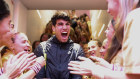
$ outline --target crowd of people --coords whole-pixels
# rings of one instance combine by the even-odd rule
[[[140,0],[106,0],[108,7],[108,12],[114,17],[109,23],[107,28],[105,32],[107,37],[102,43],[97,39],[91,39],[91,22],[88,15],[84,14],[79,17],[76,16],[75,10],[72,10],[68,13],[63,12],[59,11],[55,13],[47,25],[45,30],[43,34],[41,35],[40,40],[35,41],[31,47],[30,41],[29,41],[27,36],[23,33],[17,32],[12,31],[14,27],[11,23],[9,7],[5,1],[1,0],[0,3],[0,53],[1,51],[0,58],[0,79],[10,79],[17,78],[24,79],[40,78],[63,79],[83,79],[88,79],[86,78],[92,79],[96,78],[103,79],[136,79],[140,78],[140,63],[139,52],[140,38],[136,35],[140,32],[138,28],[139,24],[140,14]]]
[[[93,56],[90,57],[90,59],[83,57],[79,57],[79,59],[83,61],[79,62],[75,61],[70,61],[68,69],[72,70],[69,72],[73,74],[86,75],[91,75],[98,78],[105,79],[136,79],[140,78],[139,69],[140,65],[138,64],[140,63],[139,58],[139,54],[138,56],[139,50],[138,51],[139,47],[138,45],[140,44],[139,39],[139,38],[136,34],[140,33],[139,32],[138,25],[139,27],[139,15],[140,9],[138,8],[140,5],[140,1],[138,0],[107,0],[108,6],[108,12],[114,17],[115,23],[113,21],[112,23],[116,24],[114,25],[115,29],[115,33],[113,37],[112,38],[111,44],[109,46],[108,54],[107,56],[108,62],[101,58]],[[91,65],[86,65],[86,64],[90,64]]]
[[[70,31],[70,38],[76,43],[80,44],[82,46],[85,44],[87,44],[91,38],[91,22],[89,16],[87,14],[83,14],[78,17],[79,16],[76,16],[75,10],[70,10],[72,11],[68,11],[68,15],[70,18],[70,26],[71,24]],[[49,35],[53,35],[56,33],[52,31],[52,23],[50,20],[46,25],[46,27],[44,31],[44,33],[48,34]]]

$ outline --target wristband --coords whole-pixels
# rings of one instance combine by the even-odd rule
[[[40,63],[36,62],[34,65],[29,68],[30,69],[34,70],[36,74],[40,71],[41,67]]]

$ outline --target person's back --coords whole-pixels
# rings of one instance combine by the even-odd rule
[[[124,33],[125,31],[124,36],[122,49],[123,51],[123,60],[124,58],[123,62],[124,61],[125,72],[130,73],[140,73],[139,69],[140,65],[140,59],[139,55],[140,56],[139,52],[140,46],[139,48],[140,43],[140,39],[138,35],[136,35],[140,33],[139,29],[140,21],[139,23],[140,17],[140,8],[138,8],[136,9],[132,11],[131,11],[127,17],[126,22],[124,28]]]

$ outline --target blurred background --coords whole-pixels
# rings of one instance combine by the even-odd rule
[[[90,25],[91,35],[90,39],[98,39],[102,42],[106,37],[104,32],[108,26],[109,21],[113,18],[108,14],[106,8],[107,10],[107,4],[105,0],[4,0],[9,4],[11,11],[12,16],[12,20],[13,22],[15,27],[15,31],[19,31],[25,33],[28,37],[32,44],[35,40],[39,40],[41,35],[41,34],[45,32],[46,26],[49,22],[51,18],[56,11],[64,11],[68,13],[69,14],[73,12],[71,11],[75,11],[74,16],[74,17],[78,18],[85,14],[88,16],[89,16],[91,27]]]

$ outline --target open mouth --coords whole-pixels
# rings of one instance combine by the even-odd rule
[[[92,56],[95,56],[96,52],[94,51],[90,52],[91,57]]]
[[[24,52],[25,50],[28,54],[29,53],[32,51],[30,49],[24,49]]]
[[[61,35],[63,37],[67,37],[68,32],[67,34],[67,32],[62,32]]]
[[[92,52],[92,53],[89,54],[92,56],[94,56],[96,54]]]

